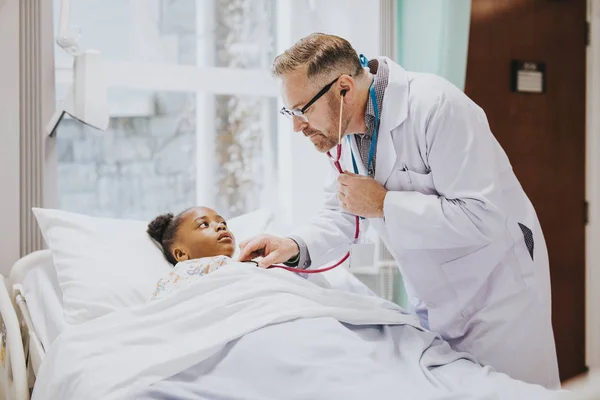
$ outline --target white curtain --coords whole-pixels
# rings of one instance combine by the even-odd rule
[[[464,90],[471,9],[471,0],[398,0],[398,61],[407,69],[412,71],[433,73],[444,77],[458,87]]]

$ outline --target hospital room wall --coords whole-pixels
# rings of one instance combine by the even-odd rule
[[[13,264],[19,257],[20,218],[19,205],[20,198],[19,153],[20,144],[19,135],[19,0],[0,0],[0,53],[1,57],[0,68],[0,188],[0,273],[7,274]]]

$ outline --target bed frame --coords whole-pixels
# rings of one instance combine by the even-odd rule
[[[52,257],[49,250],[40,250],[32,253],[20,259],[13,265],[8,279],[0,274],[0,298],[0,398],[8,400],[29,400],[38,370],[45,353],[44,349],[35,331],[23,292],[22,283],[26,275],[30,270],[43,263],[52,262]]]

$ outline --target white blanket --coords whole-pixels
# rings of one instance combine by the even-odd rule
[[[204,277],[188,287],[162,300],[152,302],[144,306],[111,314],[68,329],[59,336],[44,360],[38,375],[32,399],[117,399],[179,373],[209,358],[234,340],[266,326],[299,319],[327,317],[352,325],[411,325],[419,329],[418,319],[405,313],[398,307],[379,298],[356,295],[320,287],[287,271],[259,269],[236,263]]]

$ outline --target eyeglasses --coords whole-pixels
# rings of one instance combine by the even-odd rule
[[[308,119],[305,113],[308,109],[310,107],[326,93],[332,87],[335,82],[337,82],[340,77],[339,77],[334,80],[321,89],[308,103],[300,109],[296,108],[291,110],[285,107],[280,110],[280,114],[284,115],[290,119],[293,119],[293,117],[297,117],[304,121],[304,122],[308,122]]]

